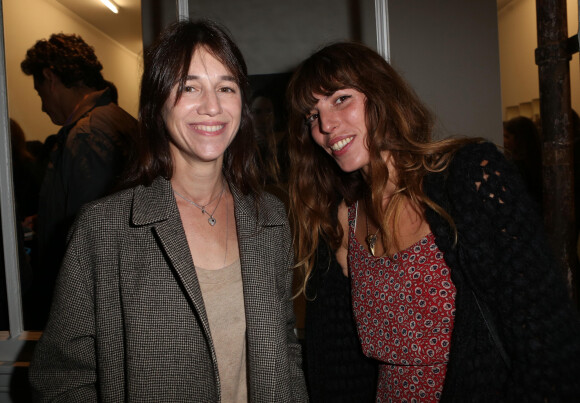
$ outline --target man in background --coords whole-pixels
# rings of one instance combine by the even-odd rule
[[[60,129],[50,155],[47,169],[40,191],[37,235],[39,252],[37,276],[39,287],[35,304],[38,327],[43,327],[47,316],[53,287],[65,250],[67,232],[81,206],[110,192],[121,174],[137,128],[137,121],[116,104],[116,88],[104,79],[101,72],[103,67],[92,48],[79,35],[53,34],[48,40],[42,39],[29,49],[21,66],[22,72],[33,77],[34,87],[42,101],[42,109]]]

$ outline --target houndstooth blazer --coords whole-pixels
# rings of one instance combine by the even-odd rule
[[[84,207],[70,233],[68,250],[60,272],[49,322],[35,352],[30,371],[30,379],[36,401],[97,402],[220,402],[217,362],[201,292],[175,199],[169,181],[159,178],[150,186],[130,189],[92,203]],[[232,186],[239,243],[247,329],[248,393],[250,402],[302,402],[308,400],[301,365],[301,350],[293,332],[294,318],[291,296],[291,284],[293,259],[289,226],[282,203],[265,193],[257,210],[252,196],[244,196]]]

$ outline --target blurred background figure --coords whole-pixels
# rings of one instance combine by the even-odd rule
[[[280,179],[280,168],[277,156],[277,140],[275,130],[275,117],[274,106],[272,100],[262,92],[258,92],[253,96],[251,104],[251,113],[253,121],[255,137],[260,151],[260,155],[267,170],[267,183],[278,183]]]
[[[263,91],[256,91],[252,97],[250,110],[254,127],[255,138],[259,148],[261,158],[266,171],[266,189],[278,197],[288,206],[288,192],[287,188],[289,163],[287,134],[286,131],[277,130],[277,121],[276,108],[272,96]]]
[[[34,156],[28,151],[25,135],[20,125],[14,120],[10,118],[10,126],[12,161],[12,167],[17,225],[16,229],[21,286],[21,292],[26,305],[33,278],[32,259],[34,236],[34,219],[38,205],[38,195],[41,177]],[[8,330],[8,314],[6,300],[6,283],[2,281],[0,285],[0,330]],[[0,261],[0,275],[4,278],[5,274],[4,259]],[[3,257],[3,243],[0,235],[0,252]]]
[[[22,72],[33,77],[34,87],[42,101],[42,110],[49,115],[53,123],[62,127],[57,134],[49,156],[49,160],[39,196],[38,226],[39,266],[41,274],[37,284],[39,315],[36,327],[43,328],[47,315],[55,279],[64,253],[67,232],[81,206],[110,192],[121,173],[137,129],[137,121],[115,103],[117,95],[114,86],[103,78],[101,71],[103,67],[92,48],[79,35],[53,34],[48,40],[42,39],[29,49],[21,66]]]
[[[25,135],[20,125],[14,120],[10,118],[10,127],[14,189],[17,211],[17,219],[22,223],[27,217],[36,216],[38,208],[38,197],[43,174],[37,163],[36,158],[30,153],[28,149]]]
[[[523,116],[519,116],[504,123],[504,144],[505,154],[507,158],[514,162],[523,178],[525,185],[533,198],[541,207],[542,199],[542,164],[541,141],[538,129],[534,122],[530,119]]]

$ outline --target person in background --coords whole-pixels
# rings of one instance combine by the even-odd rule
[[[38,204],[38,194],[40,183],[38,170],[35,159],[28,150],[26,146],[26,138],[24,132],[20,126],[14,119],[9,118],[10,130],[13,184],[16,218],[16,237],[18,252],[19,272],[21,287],[20,291],[25,305],[28,298],[33,276],[33,271],[31,263],[31,245],[33,233],[33,226],[31,217],[35,215]],[[0,281],[0,330],[9,330],[7,296],[6,281]],[[4,259],[0,259],[0,278],[5,279],[5,270]],[[4,244],[0,234],[0,256],[4,257]]]
[[[469,402],[567,402],[580,401],[580,317],[570,299],[563,271],[557,265],[542,234],[542,223],[518,173],[493,144],[477,139],[461,138],[432,141],[432,117],[408,85],[380,55],[361,44],[339,43],[326,46],[298,66],[289,85],[291,174],[290,193],[298,265],[305,269],[306,280],[315,276],[313,269],[325,273],[337,266],[318,260],[325,242],[336,256],[342,274],[350,279],[352,310],[362,351],[379,363],[376,401]],[[336,305],[322,313],[316,305],[329,306],[320,298],[330,293],[326,290],[307,288],[310,304],[306,315],[314,309],[327,321],[345,314]],[[313,341],[322,349],[330,336],[306,328],[307,354]],[[337,365],[337,351],[314,351],[322,366]],[[332,281],[323,281],[318,287],[332,287]]]
[[[10,120],[10,130],[12,153],[12,165],[15,199],[17,207],[17,219],[22,223],[26,217],[37,215],[38,203],[38,195],[42,178],[35,158],[27,149],[26,137],[21,127],[12,117]]]
[[[301,365],[301,350],[295,336],[291,286],[294,266],[290,229],[283,203],[262,190],[263,181],[247,98],[248,81],[246,65],[241,52],[224,29],[212,21],[182,21],[169,26],[146,52],[140,97],[140,128],[136,151],[123,184],[130,188],[85,206],[71,232],[69,247],[60,273],[50,319],[35,352],[30,369],[31,386],[38,401],[60,400],[91,402],[304,402],[308,401]]]
[[[264,94],[258,93],[253,96],[250,107],[251,114],[253,121],[255,137],[260,151],[260,155],[266,168],[267,179],[267,183],[275,184],[279,183],[280,169],[277,158],[277,148],[276,135],[274,129],[275,120],[274,107],[271,99]]]
[[[92,48],[79,35],[52,34],[49,39],[40,40],[28,50],[21,66],[22,72],[33,77],[34,87],[42,101],[42,109],[55,125],[61,126],[50,154],[49,161],[39,195],[38,227],[39,264],[43,274],[38,284],[39,313],[38,328],[44,326],[54,283],[65,249],[65,240],[68,230],[81,206],[109,193],[118,180],[137,131],[137,121],[114,102],[109,84],[103,77],[101,71],[103,67]]]

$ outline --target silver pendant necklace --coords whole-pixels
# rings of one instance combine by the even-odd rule
[[[201,210],[202,214],[208,215],[208,222],[212,227],[216,225],[217,220],[213,216],[218,208],[225,190],[225,184],[223,184],[221,192],[215,197],[206,204],[204,205],[200,205],[193,201],[187,198],[174,189],[173,190],[176,195],[180,197],[187,202]],[[210,214],[206,209],[206,207],[212,204],[217,198],[218,200],[216,206]]]

